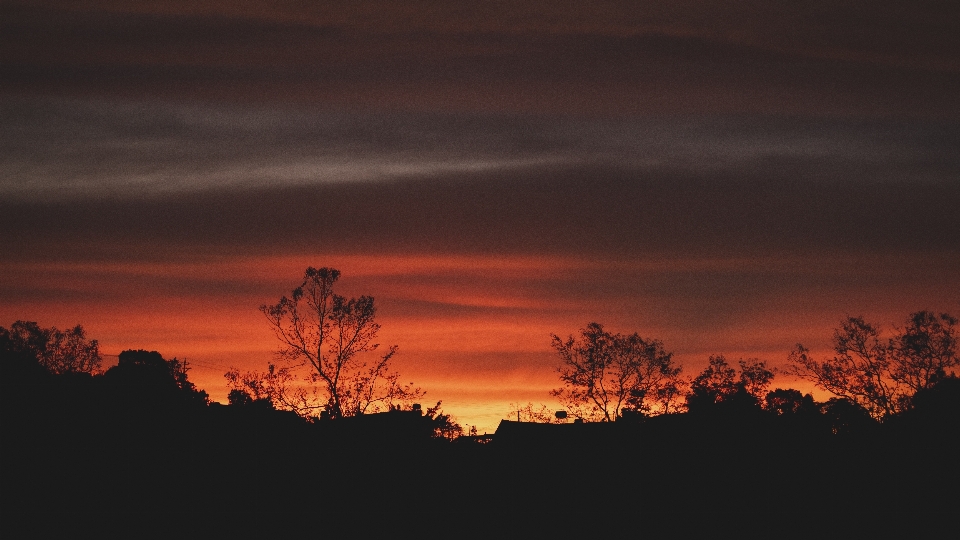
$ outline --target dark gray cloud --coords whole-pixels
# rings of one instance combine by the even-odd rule
[[[820,6],[753,6],[750,12],[718,2],[699,2],[695,11],[676,3],[653,2],[640,9],[630,2],[605,1],[582,13],[538,2],[485,5],[457,2],[432,5],[359,2],[344,10],[328,3],[278,3],[269,10],[243,2],[227,5],[167,1],[139,7],[103,1],[79,9],[48,2],[4,4],[0,32],[4,61],[0,66],[0,193],[7,199],[34,200],[117,197],[124,199],[210,190],[303,186],[333,182],[454,178],[467,174],[508,175],[522,170],[535,178],[595,167],[622,170],[634,177],[746,177],[774,181],[952,182],[958,177],[960,71],[948,61],[960,46],[950,5],[934,2],[905,11],[892,2],[873,3],[868,10],[853,1]]]
[[[552,3],[496,3],[496,8],[461,2],[428,6],[362,1],[348,8],[328,3],[277,3],[272,11],[201,3],[197,6],[170,2],[148,7],[118,6],[106,1],[80,9],[9,4],[0,18],[0,45],[5,52],[2,88],[16,92],[43,92],[240,101],[333,103],[364,108],[567,112],[615,114],[662,112],[759,112],[957,115],[960,77],[957,11],[950,3],[931,0],[904,10],[895,2],[870,3],[843,2],[820,5],[739,7],[711,1],[685,6],[659,2],[639,7],[631,2],[609,2],[582,10],[560,10]]]
[[[112,257],[161,260],[181,251],[230,253],[285,253],[324,250],[373,253],[448,252],[602,254],[606,256],[644,253],[758,254],[772,252],[911,252],[956,253],[960,240],[956,211],[960,198],[960,184],[953,182],[868,182],[823,175],[811,182],[779,171],[762,176],[718,174],[707,176],[635,171],[598,167],[463,175],[435,179],[384,183],[339,183],[253,190],[204,191],[141,199],[115,198],[76,201],[3,203],[0,227],[6,239],[3,258]]]
[[[948,120],[896,119],[840,119],[767,115],[671,115],[611,118],[477,113],[376,113],[310,106],[237,106],[89,99],[9,98],[0,112],[0,194],[13,199],[135,198],[228,189],[304,186],[349,182],[375,182],[454,177],[466,174],[509,174],[521,171],[539,179],[568,170],[594,167],[619,169],[637,178],[663,175],[696,178],[756,178],[779,182],[916,183],[954,183],[960,176],[960,123]]]

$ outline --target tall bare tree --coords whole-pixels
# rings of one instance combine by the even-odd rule
[[[381,327],[376,321],[376,309],[373,296],[348,299],[334,293],[333,286],[340,276],[340,270],[308,267],[301,286],[294,289],[290,297],[283,296],[277,304],[260,306],[281,344],[279,355],[294,368],[308,368],[307,380],[317,386],[323,399],[298,411],[306,415],[308,410],[322,409],[326,414],[335,418],[373,412],[418,399],[425,393],[411,384],[401,385],[399,374],[390,370],[390,361],[397,352],[397,345],[389,346],[384,353],[378,354],[379,344],[374,342]]]
[[[570,337],[565,340],[556,335],[552,335],[552,345],[563,361],[558,369],[564,387],[550,392],[575,416],[588,420],[615,421],[625,408],[647,414],[669,412],[681,394],[680,366],[674,365],[671,354],[665,351],[660,341],[643,339],[638,334],[626,335],[608,333],[597,323],[590,323],[582,330],[579,338]]]

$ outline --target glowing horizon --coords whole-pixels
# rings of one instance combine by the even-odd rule
[[[377,298],[381,345],[397,344],[401,349],[393,364],[404,380],[426,389],[428,405],[438,401],[461,422],[491,433],[512,404],[555,404],[547,391],[560,386],[555,372],[558,360],[550,345],[550,334],[575,334],[589,322],[599,322],[610,330],[662,340],[689,377],[697,374],[711,354],[724,354],[731,360],[756,357],[779,369],[795,343],[801,342],[821,355],[828,353],[832,331],[847,312],[843,302],[801,287],[789,295],[778,290],[774,306],[766,294],[749,302],[751,309],[724,309],[724,324],[697,328],[698,317],[684,317],[685,294],[676,289],[673,312],[649,313],[637,306],[663,305],[655,291],[617,289],[599,278],[583,279],[599,269],[618,268],[621,282],[634,283],[692,272],[743,272],[745,260],[643,261],[610,263],[594,258],[543,256],[379,256],[340,253],[321,256],[242,256],[226,259],[161,263],[17,263],[0,266],[5,275],[18,276],[35,290],[57,286],[40,301],[34,295],[20,303],[5,301],[2,314],[7,325],[18,319],[36,320],[43,326],[67,327],[82,323],[91,339],[98,339],[105,354],[114,355],[125,349],[148,349],[192,362],[191,379],[216,401],[225,402],[227,390],[223,375],[229,368],[263,371],[279,345],[257,306],[274,302],[298,284],[305,266],[326,260],[343,272],[336,292],[348,296],[371,295]],[[888,329],[904,320],[909,311],[881,307],[883,302],[862,314]],[[800,272],[800,260],[762,259],[746,266],[751,272],[766,264],[777,281],[784,265]],[[701,309],[716,310],[730,298],[694,298],[689,299]],[[810,384],[779,376],[773,384],[812,391]],[[950,309],[931,294],[925,304],[907,309]],[[785,318],[782,306],[796,306],[801,299],[810,306]],[[847,291],[853,303],[864,297]]]

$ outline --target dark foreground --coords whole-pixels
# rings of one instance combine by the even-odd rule
[[[563,536],[673,537],[724,531],[750,536],[924,533],[943,527],[955,531],[958,514],[957,384],[941,392],[936,405],[883,424],[853,419],[775,415],[757,408],[735,407],[604,424],[552,425],[505,423],[494,440],[484,445],[467,438],[449,441],[417,428],[409,410],[390,413],[373,423],[338,421],[308,423],[291,414],[257,407],[213,406],[194,400],[149,401],[81,378],[24,377],[4,380],[2,432],[3,537],[48,537],[51,532],[76,534],[111,530],[135,537],[158,531],[190,537],[231,532],[245,536],[304,534],[326,537],[368,537],[389,534],[539,537],[551,530]]]

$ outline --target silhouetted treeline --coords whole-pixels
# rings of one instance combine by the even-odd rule
[[[850,400],[836,399],[821,404],[793,389],[776,389],[760,399],[748,391],[750,377],[733,378],[715,361],[717,376],[699,378],[686,412],[649,417],[628,411],[613,422],[548,425],[505,421],[492,440],[443,437],[442,427],[450,420],[436,408],[403,410],[324,421],[308,421],[292,412],[275,410],[268,400],[239,400],[231,405],[212,404],[189,380],[187,364],[152,351],[127,350],[110,370],[53,370],[42,361],[41,334],[0,329],[0,390],[2,394],[2,477],[7,533],[32,524],[70,523],[78,516],[152,515],[186,524],[218,515],[227,520],[278,520],[278,526],[365,536],[381,526],[404,527],[412,534],[457,530],[517,519],[508,536],[534,536],[553,526],[569,536],[594,532],[683,536],[720,530],[763,531],[770,527],[806,527],[810,534],[848,532],[909,521],[917,532],[935,524],[950,524],[957,507],[956,435],[960,432],[960,379],[950,376],[915,394],[910,408],[880,422]]]

